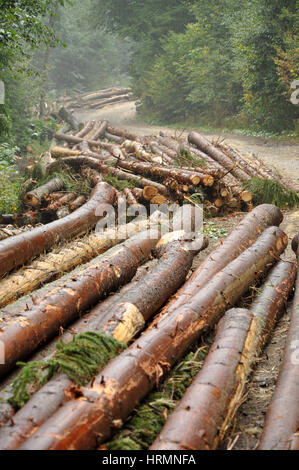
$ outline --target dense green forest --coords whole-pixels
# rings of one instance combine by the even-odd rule
[[[43,133],[43,103],[63,94],[131,83],[136,97],[142,101],[141,113],[144,118],[161,122],[194,123],[207,126],[251,129],[279,134],[294,132],[299,115],[298,106],[291,103],[291,85],[299,76],[299,17],[298,12],[299,0],[163,0],[138,1],[134,0],[0,0],[0,78],[5,84],[5,104],[0,106],[0,141],[1,161],[11,164],[18,149],[25,150],[27,146],[41,141]]]
[[[145,114],[161,121],[171,122],[188,120],[215,125],[235,125],[274,132],[294,129],[299,109],[290,102],[291,82],[299,77],[299,0],[164,0],[163,5],[157,0],[138,2],[131,0],[93,0],[98,13],[104,13],[107,26],[111,31],[116,31],[124,37],[131,37],[138,45],[133,56],[130,69],[136,94],[143,99]]]

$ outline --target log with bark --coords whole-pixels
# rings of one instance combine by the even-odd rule
[[[73,130],[78,131],[79,129],[79,123],[73,114],[64,107],[61,107],[58,113],[58,114],[61,119],[69,124]]]
[[[61,279],[39,302],[30,309],[21,312],[13,318],[4,320],[1,324],[0,340],[4,346],[5,354],[5,364],[0,364],[0,375],[4,374],[14,366],[16,362],[27,357],[38,347],[59,332],[60,328],[68,324],[75,319],[109,293],[132,279],[139,265],[143,263],[149,256],[157,240],[141,233],[119,247],[114,247],[106,254],[95,259],[65,278]]]
[[[154,219],[154,213],[151,218],[143,221],[132,222],[110,229],[101,237],[96,233],[89,234],[79,240],[72,241],[53,251],[34,260],[31,264],[24,267],[2,280],[0,286],[0,307],[3,307],[16,300],[20,297],[33,291],[43,285],[61,277],[65,273],[72,271],[76,267],[87,262],[105,252],[117,244],[122,242],[141,231],[147,230]],[[5,309],[1,311],[1,316],[5,316]],[[11,316],[11,309],[6,314]]]
[[[198,374],[152,446],[150,450],[215,450],[222,442],[242,401],[249,374],[259,352],[267,340],[286,303],[295,281],[296,271],[294,264],[288,261],[279,263],[271,272],[265,282],[260,295],[254,302],[250,309],[233,309],[228,311],[218,325],[216,337],[202,369]]]
[[[113,188],[106,183],[99,183],[94,189],[88,202],[71,214],[63,219],[52,222],[44,226],[36,228],[29,232],[16,236],[0,242],[0,275],[6,274],[15,268],[24,264],[43,252],[50,249],[53,245],[61,241],[70,239],[84,233],[90,228],[96,225],[100,217],[96,215],[96,210],[104,204],[113,204],[115,197],[115,192]]]
[[[61,191],[64,187],[64,183],[60,178],[56,178],[51,180],[47,183],[31,191],[26,193],[24,197],[24,203],[32,207],[39,207],[41,204],[43,198],[56,191]]]
[[[204,331],[213,326],[228,307],[235,304],[252,283],[263,275],[287,245],[287,237],[277,226],[266,230],[254,245],[249,248],[194,295],[189,297],[189,301],[171,314],[165,314],[158,317],[144,334],[130,347],[107,365],[89,386],[80,389],[80,399],[72,400],[64,405],[41,426],[21,445],[20,449],[58,450],[67,449],[90,449],[95,448],[110,437],[116,422],[120,427],[136,406],[159,381],[176,361],[185,354],[188,349]]]
[[[200,250],[205,248],[208,243],[207,239],[202,239],[192,244],[192,249],[189,249],[190,244],[183,241],[174,241],[164,244],[164,249],[157,264],[138,280],[128,286],[115,295],[92,310],[87,321],[79,320],[76,325],[76,331],[102,331],[125,344],[127,344],[143,330],[146,323],[160,307],[170,295],[174,293],[185,280],[192,265],[194,255]],[[29,402],[18,412],[13,416],[14,424],[5,426],[0,430],[0,449],[15,449],[31,434],[35,427],[39,426],[49,418],[59,406],[71,399],[73,395],[71,390],[76,385],[63,374],[55,377],[33,396]],[[62,336],[63,341],[71,341],[73,334],[67,333]],[[55,389],[55,394],[49,393]],[[44,399],[47,395],[46,406]]]
[[[100,163],[100,168],[103,172],[111,174],[121,180],[126,180],[131,181],[136,184],[136,186],[143,188],[147,186],[156,188],[158,192],[164,195],[168,195],[167,189],[164,185],[148,179],[142,177],[131,173],[128,173],[118,168],[108,166],[103,163]]]
[[[213,186],[214,182],[214,178],[210,175],[204,174],[197,171],[193,171],[171,168],[167,168],[160,166],[154,165],[147,163],[143,163],[131,161],[121,161],[117,164],[122,168],[147,176],[155,177],[161,179],[166,178],[170,178],[174,179],[180,183],[184,184],[197,186],[197,185],[201,184],[205,186]]]
[[[210,280],[218,273],[229,263],[239,256],[240,254],[254,243],[263,230],[272,225],[279,226],[283,219],[282,212],[276,206],[265,204],[257,207],[250,213],[246,215],[240,223],[223,242],[222,241],[218,248],[211,253],[193,274],[187,282],[165,308],[169,312],[175,310],[188,301],[190,296],[204,287],[206,283]]]
[[[199,149],[206,153],[221,164],[226,170],[230,172],[240,181],[248,181],[250,178],[248,174],[244,170],[238,166],[237,162],[234,164],[231,159],[224,153],[212,144],[205,138],[199,134],[195,132],[191,132],[188,136],[188,141],[192,144],[196,145]]]
[[[111,96],[115,96],[115,95],[128,93],[132,91],[131,88],[111,88],[106,90],[102,90],[82,96],[81,99],[84,101],[90,101],[103,98],[107,98]]]
[[[287,336],[283,362],[277,384],[266,417],[265,427],[259,443],[258,450],[299,450],[299,382],[299,362],[298,358],[299,338],[299,270],[298,268],[294,300],[292,308],[291,319],[288,336]],[[299,234],[293,239],[292,247],[296,254],[297,262],[299,262]]]

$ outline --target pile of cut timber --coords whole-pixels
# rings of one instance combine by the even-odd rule
[[[78,130],[71,116],[66,112],[65,117],[73,131],[56,132],[43,168],[48,180],[25,194],[24,203],[32,212],[52,214],[53,220],[39,227],[1,228],[0,260],[0,449],[46,450],[81,449],[157,449],[174,450],[215,449],[221,447],[243,398],[250,372],[281,314],[294,287],[297,271],[296,259],[280,259],[288,244],[288,237],[279,227],[283,219],[280,209],[270,203],[253,207],[253,195],[241,185],[254,175],[264,178],[275,178],[263,167],[255,167],[227,147],[212,144],[197,133],[190,132],[187,143],[164,135],[139,137],[125,130],[113,127],[107,122],[87,122]],[[298,449],[298,361],[294,361],[293,345],[298,335],[298,280],[291,322],[281,374],[267,417],[259,448]],[[177,231],[191,215],[193,220],[202,215],[200,203],[212,214],[222,214],[241,209],[248,212],[228,237],[189,276],[195,256],[207,248],[208,240],[199,233]],[[145,218],[125,223],[116,219],[116,226],[100,233],[95,229],[108,207],[113,207],[122,201],[138,208],[141,204],[148,209]],[[189,353],[208,332],[212,339],[215,326],[216,336],[202,367],[197,363],[192,384],[189,375]],[[94,187],[89,197],[66,190],[62,179],[53,173],[58,167]],[[163,400],[170,372],[180,361],[188,379],[172,385],[171,399]],[[170,225],[159,205],[178,202]],[[160,396],[157,406],[149,399],[158,387]],[[297,236],[293,242],[294,252],[299,256]],[[248,291],[257,293],[250,305]],[[149,204],[156,204],[155,212],[150,211]],[[11,220],[5,215],[2,222]]]
[[[125,88],[116,87],[112,88],[106,89],[96,91],[91,93],[79,94],[74,97],[62,97],[57,100],[56,106],[62,105],[71,111],[78,109],[100,109],[108,105],[119,103],[127,102],[133,100],[133,96],[131,88]]]
[[[228,147],[220,144],[213,144],[196,132],[190,132],[187,142],[163,134],[156,136],[138,136],[126,130],[113,127],[106,121],[100,122],[88,121],[78,133],[52,132],[56,143],[51,149],[51,159],[46,171],[51,171],[56,165],[55,161],[72,167],[77,170],[88,167],[98,171],[109,182],[117,180],[127,183],[122,195],[130,205],[141,203],[161,204],[174,202],[183,203],[203,204],[206,211],[211,217],[239,211],[250,211],[254,205],[254,195],[245,186],[254,177],[271,180],[280,179],[261,163],[256,164]]]

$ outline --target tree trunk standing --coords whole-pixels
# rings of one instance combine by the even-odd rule
[[[245,309],[233,309],[228,311],[219,323],[215,340],[201,370],[198,374],[152,446],[150,450],[215,450],[222,442],[241,403],[248,376],[260,350],[264,345],[270,334],[286,302],[294,283],[296,274],[295,266],[289,262],[280,262],[271,272],[266,280],[261,293],[256,299],[249,310]]]
[[[160,315],[140,338],[129,348],[108,364],[96,378],[91,386],[81,389],[82,395],[79,400],[73,400],[64,405],[23,444],[20,449],[58,450],[69,449],[75,450],[95,448],[110,437],[116,420],[122,424],[135,407],[159,381],[169,369],[190,347],[204,331],[213,326],[226,309],[235,303],[256,279],[260,278],[263,274],[276,260],[278,255],[283,252],[287,244],[287,236],[278,228],[271,227],[264,232],[256,243],[205,285],[205,288],[190,297],[188,302],[171,314]]]

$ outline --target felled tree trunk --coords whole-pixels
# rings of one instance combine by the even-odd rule
[[[299,270],[298,268],[295,295],[293,302],[290,327],[289,332],[287,337],[283,363],[273,397],[267,413],[264,430],[259,443],[259,450],[299,450],[299,436],[298,432],[299,426],[299,356],[298,352],[299,344]],[[293,241],[292,246],[299,262],[299,234]]]
[[[103,142],[99,141],[91,140],[87,140],[84,138],[77,137],[72,135],[66,134],[59,132],[53,132],[50,128],[49,130],[57,140],[63,140],[71,144],[79,144],[85,142],[87,142],[88,145],[92,147],[102,148],[108,151],[114,156],[116,157],[121,156],[121,152],[119,148],[117,146]]]
[[[91,121],[87,121],[83,128],[76,134],[76,137],[82,138],[91,130],[93,126],[93,122]]]
[[[64,187],[64,183],[60,178],[56,178],[51,180],[47,183],[25,194],[24,199],[24,203],[32,207],[39,207],[43,198],[47,196],[51,193],[62,190]]]
[[[191,132],[188,136],[188,140],[190,143],[195,145],[203,151],[210,155],[213,159],[217,161],[225,168],[233,174],[238,180],[243,181],[248,181],[250,178],[248,174],[244,172],[241,168],[235,165],[230,158],[217,148],[201,135],[195,132]]]
[[[154,187],[162,194],[166,195],[168,194],[167,190],[165,186],[161,184],[156,182],[131,173],[128,173],[119,169],[114,167],[110,167],[102,163],[99,167],[107,173],[109,173],[121,180],[126,180],[134,182],[137,186],[142,187],[148,186],[150,187]]]
[[[5,364],[0,364],[0,374],[2,375],[12,368],[17,361],[25,358],[39,346],[59,332],[59,328],[68,324],[110,292],[115,290],[123,284],[130,281],[135,274],[138,266],[146,260],[157,241],[141,234],[126,242],[120,247],[112,248],[109,254],[97,258],[78,270],[70,279],[62,280],[54,287],[53,291],[49,291],[36,306],[24,312],[14,320],[2,325],[0,339],[5,349]]]
[[[76,199],[69,204],[69,207],[72,212],[76,210],[80,207],[85,203],[85,197],[83,196],[78,196]]]
[[[137,137],[136,135],[131,133],[126,130],[121,129],[113,127],[112,128],[109,124],[107,127],[107,132],[111,134],[119,136],[124,138],[127,139],[135,141],[139,139]]]
[[[196,186],[202,184],[205,186],[213,186],[214,182],[214,178],[210,175],[203,174],[198,172],[199,171],[194,172],[186,170],[178,169],[167,168],[159,166],[154,166],[150,164],[146,163],[133,162],[127,161],[121,161],[117,164],[122,168],[147,176],[157,177],[162,179],[165,178],[172,178],[179,182],[183,184],[188,184]]]
[[[65,108],[63,106],[59,111],[58,113],[59,117],[70,125],[73,130],[77,131],[79,130],[79,123],[72,113]]]
[[[38,227],[29,232],[8,239],[1,242],[0,247],[0,275],[6,274],[13,269],[22,265],[51,247],[55,244],[63,240],[68,240],[85,232],[96,224],[100,217],[96,216],[95,211],[102,204],[113,204],[115,197],[115,191],[111,186],[105,183],[100,183],[94,189],[88,202],[79,209],[63,219],[52,222],[46,226]]]
[[[105,252],[109,249],[136,234],[149,228],[149,224],[152,219],[141,221],[133,222],[108,230],[104,236],[100,236],[95,233],[88,235],[81,239],[70,242],[59,249],[42,256],[28,265],[2,280],[0,284],[0,307],[4,307],[20,297],[33,291],[42,285],[59,278],[65,273],[69,272],[79,265],[87,262]],[[12,313],[10,309],[6,314],[10,317]],[[16,305],[15,310],[21,309]],[[1,312],[4,317],[5,309]]]
[[[97,92],[87,94],[87,95],[82,96],[82,100],[85,101],[90,101],[103,98],[107,98],[111,96],[115,96],[119,94],[121,94],[128,93],[132,91],[131,88],[112,88],[105,90],[101,90]]]
[[[51,201],[49,205],[48,204],[47,211],[57,212],[56,211],[63,206],[68,203],[75,198],[75,193],[71,192],[64,194],[58,199],[52,202]]]
[[[155,155],[152,154],[146,151],[141,143],[135,141],[127,140],[123,143],[123,147],[128,153],[132,153],[140,160],[145,161],[153,163],[161,164],[163,163],[162,158],[162,157]]]
[[[56,159],[58,158],[62,158],[74,156],[78,156],[82,155],[82,152],[78,150],[72,150],[68,148],[55,146],[51,148],[51,156]]]
[[[82,395],[79,400],[73,400],[64,405],[25,442],[19,449],[88,449],[95,448],[110,437],[115,422],[122,424],[136,406],[159,381],[169,369],[188,349],[206,329],[214,325],[227,307],[233,305],[248,288],[254,280],[261,277],[287,245],[287,236],[277,227],[266,230],[256,243],[204,286],[206,287],[190,297],[188,302],[171,314],[161,315],[135,343],[105,367],[90,386],[81,389]]]
[[[260,296],[254,302],[250,310],[242,309],[233,309],[228,311],[218,325],[216,338],[201,370],[198,374],[152,446],[150,450],[215,450],[223,440],[235,414],[241,403],[249,373],[260,349],[268,338],[278,318],[279,314],[285,305],[289,294],[294,284],[296,271],[294,265],[288,262],[281,262],[272,271],[266,280]]]
[[[226,265],[239,256],[242,252],[253,244],[264,229],[272,225],[279,226],[283,219],[281,211],[274,205],[265,204],[257,207],[251,212],[245,216],[241,222],[219,246],[218,248],[211,253],[193,274],[180,291],[178,296],[171,300],[169,304],[165,307],[169,312],[176,309],[188,301],[190,296],[194,294],[199,290],[203,288],[208,281],[216,274],[220,272]]]
[[[131,284],[93,309],[85,318],[76,322],[75,331],[101,331],[120,340],[125,344],[131,341],[137,334],[143,330],[145,323],[159,308],[171,294],[175,292],[184,281],[192,265],[193,258],[196,253],[207,246],[208,242],[206,238],[191,244],[183,241],[169,241],[166,237],[158,264],[148,272],[139,280]],[[17,448],[31,433],[34,426],[40,425],[60,406],[72,396],[67,392],[75,385],[70,380],[61,376],[53,379],[34,395],[30,401],[14,417],[14,425],[3,427],[0,431],[0,448],[11,449]],[[66,332],[61,338],[65,341],[72,340],[72,334]],[[44,396],[47,396],[47,405],[45,406]]]

